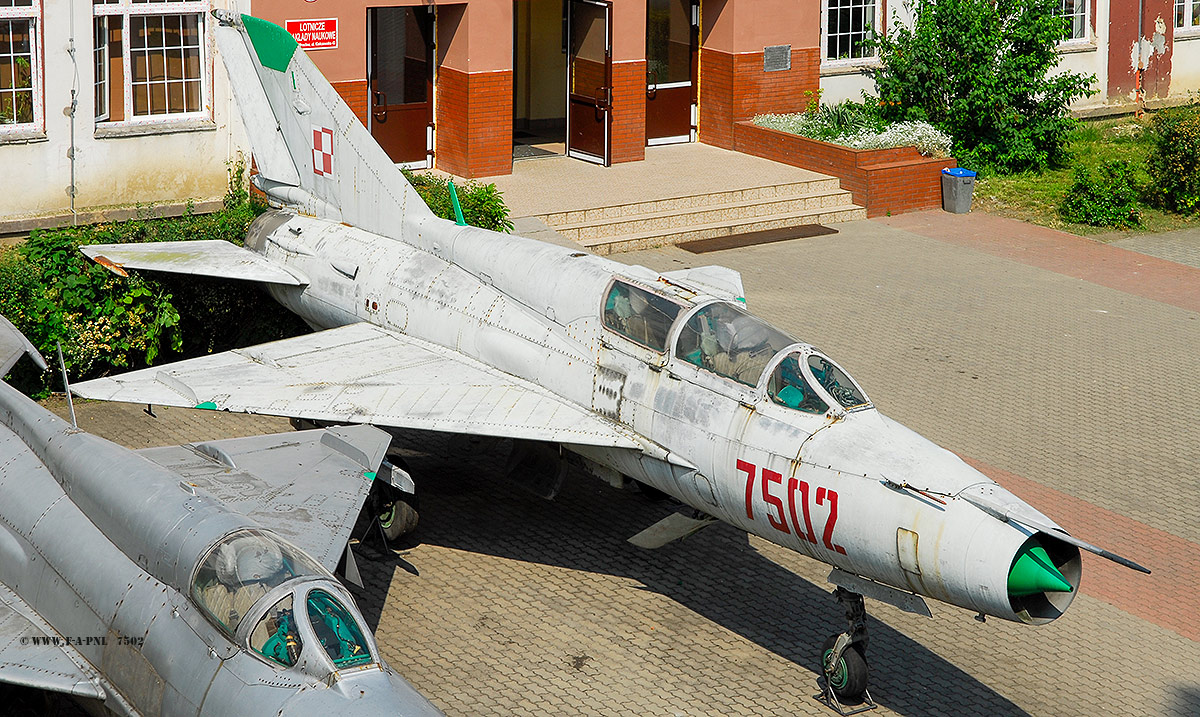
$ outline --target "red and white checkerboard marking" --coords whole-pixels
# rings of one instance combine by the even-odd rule
[[[313,126],[313,165],[314,173],[320,176],[331,176],[333,163],[333,133],[331,129]]]

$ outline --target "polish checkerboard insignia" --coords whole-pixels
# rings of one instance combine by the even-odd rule
[[[315,175],[324,176],[331,176],[333,163],[333,130],[313,125],[312,129],[313,135],[313,167]]]

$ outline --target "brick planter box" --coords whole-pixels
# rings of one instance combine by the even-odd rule
[[[747,120],[734,124],[734,150],[802,168],[838,177],[842,189],[851,192],[854,202],[866,208],[868,217],[872,217],[941,207],[941,169],[958,166],[955,159],[924,157],[913,146],[874,150],[858,150],[755,125]]]

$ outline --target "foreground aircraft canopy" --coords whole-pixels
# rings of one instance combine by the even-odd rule
[[[253,224],[243,248],[203,244],[89,246],[83,251],[109,266],[256,280],[319,332],[301,337],[80,384],[75,392],[90,398],[271,414],[320,421],[514,438],[513,473],[552,495],[568,453],[591,473],[618,486],[631,479],[669,494],[711,518],[670,517],[634,537],[648,548],[688,534],[713,517],[829,564],[851,624],[821,650],[829,685],[844,699],[858,699],[866,687],[862,593],[928,615],[921,595],[1003,619],[1034,624],[1049,622],[1065,612],[1079,589],[1081,548],[1139,567],[1067,535],[1057,524],[948,452],[879,413],[864,392],[833,359],[747,312],[739,274],[718,266],[661,274],[561,247],[448,222],[433,215],[311,62],[281,28],[251,17],[220,13],[216,37],[261,170],[255,181],[277,207]]]
[[[253,714],[304,717],[442,714],[385,663],[351,596],[330,574],[346,550],[346,541],[390,438],[367,425],[131,451],[84,432],[48,412],[7,384],[0,383],[0,652],[0,681],[72,695],[90,707],[118,715],[239,716]],[[26,352],[44,369],[41,357],[5,318],[0,316],[0,376]],[[320,485],[325,492],[315,494],[303,484]]]

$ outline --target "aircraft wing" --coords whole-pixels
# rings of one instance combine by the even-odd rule
[[[192,275],[255,281],[295,286],[307,284],[307,280],[297,276],[255,252],[222,240],[197,240],[193,241],[110,244],[81,246],[80,250],[87,256],[123,276],[125,269],[151,270]]]
[[[391,439],[388,434],[370,426],[348,426],[332,428],[145,449],[138,453],[181,475],[190,483],[306,551],[332,572],[343,554],[352,529]]]
[[[337,423],[369,423],[373,425],[601,446],[641,448],[640,444],[609,422],[547,390],[444,347],[366,323],[358,323],[298,337],[73,385],[72,392],[86,398],[274,415]]]
[[[38,613],[5,584],[0,583],[0,682],[19,685],[104,701],[106,693],[99,678],[72,646],[68,645]]]

